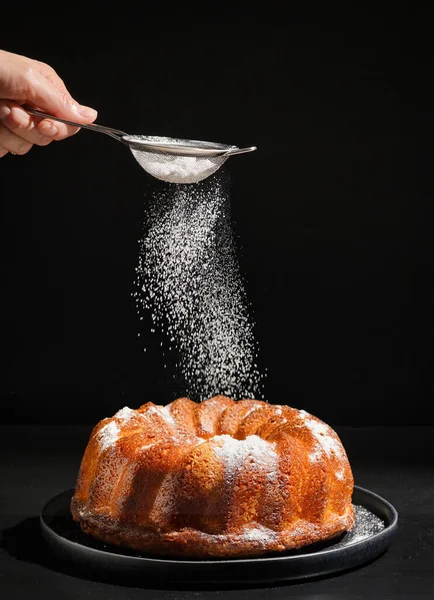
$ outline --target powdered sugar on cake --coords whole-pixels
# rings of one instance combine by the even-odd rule
[[[309,460],[314,463],[320,461],[323,455],[322,447],[321,446],[317,446],[315,450],[309,453]]]
[[[262,407],[260,405],[256,405],[252,407],[244,414],[243,419],[244,420],[251,414],[260,408]]]
[[[121,422],[122,425],[126,424],[127,422],[131,420],[133,416],[139,414],[134,410],[126,406],[125,406],[116,413],[115,416],[116,419]]]
[[[102,452],[107,449],[113,445],[119,438],[120,429],[115,421],[110,421],[108,424],[104,425],[98,433],[97,436]]]
[[[172,427],[175,428],[177,427],[175,420],[166,406],[152,406],[148,408],[147,413],[148,415],[152,415],[157,414],[162,417],[165,422]]]
[[[279,536],[278,532],[272,530],[266,527],[259,525],[255,527],[251,527],[247,528],[242,532],[241,537],[243,541],[255,541],[264,543],[269,544],[278,540]]]
[[[338,439],[334,437],[333,432],[328,425],[313,418],[310,414],[303,410],[300,410],[299,413],[302,418],[304,424],[310,431],[318,442],[318,446],[310,453],[309,457],[312,462],[319,460],[323,451],[328,457],[334,456],[340,460],[344,459],[343,449]]]
[[[273,444],[262,439],[256,435],[249,436],[243,440],[238,440],[226,434],[214,436],[211,441],[213,444],[216,455],[223,460],[226,468],[228,478],[232,479],[235,475],[238,468],[242,467],[245,461],[249,460],[252,468],[260,469],[268,473],[268,477],[272,480],[276,479],[278,475],[278,457],[275,451]]]

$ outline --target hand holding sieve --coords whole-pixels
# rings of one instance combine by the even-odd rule
[[[73,126],[103,133],[121,142],[129,147],[132,153],[143,169],[156,178],[173,183],[194,183],[206,178],[219,169],[229,156],[255,151],[257,147],[240,148],[236,146],[210,142],[155,136],[132,135],[120,130],[97,124],[81,124],[54,116],[23,105],[24,110],[30,114],[38,117],[52,119]]]

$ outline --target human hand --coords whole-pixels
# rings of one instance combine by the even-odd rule
[[[27,153],[34,145],[45,146],[54,141],[62,140],[76,133],[79,129],[53,120],[43,119],[29,115],[20,105],[27,103],[41,110],[68,120],[84,124],[92,123],[97,118],[97,113],[94,109],[80,105],[72,98],[65,85],[53,68],[42,62],[23,56],[0,50],[0,158],[9,153],[22,155]]]

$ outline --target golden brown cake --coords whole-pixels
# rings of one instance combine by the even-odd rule
[[[234,401],[224,396],[217,396],[199,404],[183,397],[164,407],[149,402],[136,410],[126,407],[96,425],[92,433],[81,464],[71,508],[73,517],[85,532],[105,542],[159,555],[193,557],[245,557],[296,548],[333,537],[352,527],[355,517],[352,503],[353,477],[346,453],[338,436],[328,425],[305,411],[255,400]]]

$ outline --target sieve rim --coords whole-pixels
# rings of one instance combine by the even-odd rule
[[[140,150],[176,155],[202,157],[217,157],[223,155],[230,150],[234,150],[239,149],[238,146],[212,142],[208,142],[196,140],[190,140],[175,138],[165,138],[169,141],[163,142],[164,138],[159,138],[143,136],[126,135],[122,137],[122,141],[135,149]]]

